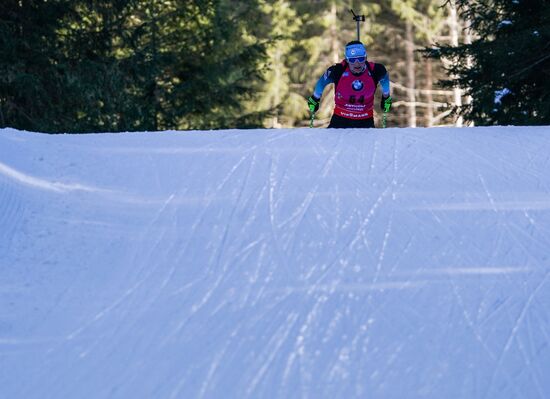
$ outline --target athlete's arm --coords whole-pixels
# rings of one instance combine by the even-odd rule
[[[386,72],[386,73],[380,81],[380,85],[382,89],[382,95],[386,97],[390,95],[390,82],[389,73]]]
[[[336,70],[335,72],[336,66],[335,64],[327,69],[325,73],[321,76],[316,85],[314,90],[313,95],[316,99],[320,99],[326,86],[330,84],[335,82]]]
[[[386,69],[384,65],[380,64],[375,64],[374,72],[375,78],[380,84],[382,91],[383,96],[386,97],[390,95],[390,79],[389,74]]]

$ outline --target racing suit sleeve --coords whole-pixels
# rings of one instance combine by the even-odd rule
[[[386,69],[384,65],[376,63],[374,67],[374,72],[375,78],[379,83],[381,87],[383,96],[385,97],[390,96],[390,79],[389,74]]]
[[[390,82],[389,73],[385,72],[387,73],[381,78],[379,82],[382,89],[382,94],[386,97],[390,95]]]
[[[335,79],[335,67],[334,65],[330,67],[325,71],[325,72],[319,79],[316,84],[313,94],[313,95],[316,99],[320,99],[326,86],[330,84],[335,82],[334,77]]]

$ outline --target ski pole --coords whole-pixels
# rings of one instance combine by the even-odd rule
[[[387,113],[384,109],[383,113],[382,122],[382,128],[386,128]]]
[[[315,127],[313,126],[315,117],[315,112],[310,112],[311,116],[310,117],[310,128],[311,128]]]

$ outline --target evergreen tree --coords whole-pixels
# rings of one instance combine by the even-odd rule
[[[463,43],[456,46],[443,46],[425,50],[430,56],[452,60],[447,72],[458,78],[442,81],[446,87],[463,87],[472,99],[471,103],[461,107],[460,112],[468,119],[479,125],[506,124],[517,125],[550,124],[550,42],[550,3],[545,0],[507,0],[475,1],[457,0],[457,5],[463,18],[471,23],[469,27],[474,33],[474,38],[471,43]]]
[[[261,80],[260,66],[265,57],[264,44],[256,39],[254,32],[261,15],[257,1],[220,0],[4,0],[0,4],[0,125],[45,132],[82,132],[168,129],[172,128],[199,129],[245,126],[259,126],[264,116],[260,113],[247,114],[244,106],[246,100],[257,94],[254,85]]]
[[[248,109],[259,111],[265,114],[264,126],[277,128],[289,125],[287,117],[293,113],[292,89],[289,80],[290,70],[294,67],[289,61],[289,55],[296,40],[296,35],[300,28],[302,20],[297,16],[290,2],[286,0],[262,0],[260,8],[265,23],[255,31],[256,38],[267,43],[267,56],[262,72],[262,80],[257,86],[258,98],[249,104]]]
[[[191,0],[179,0],[177,13],[171,33],[172,38],[169,42],[175,55],[175,62],[169,67],[173,88],[169,97],[170,106],[180,129],[201,129],[251,127],[260,127],[266,113],[246,110],[245,104],[258,95],[257,85],[262,79],[262,65],[266,57],[265,42],[257,39],[257,31],[264,16],[257,0]]]
[[[27,0],[3,0],[0,4],[0,127],[11,126],[29,130],[39,130],[44,128],[43,120],[49,120],[48,128],[54,129],[61,124],[67,116],[60,110],[68,101],[61,93],[65,80],[57,64],[60,54],[57,38],[57,32],[64,17],[70,12],[69,1],[46,2]]]
[[[61,20],[56,39],[61,54],[55,61],[60,73],[64,78],[61,94],[70,104],[61,104],[58,108],[66,115],[61,126],[50,127],[52,120],[44,120],[42,130],[52,131],[94,132],[101,131],[153,130],[147,111],[150,105],[139,100],[134,89],[138,82],[134,70],[138,65],[135,60],[137,51],[131,41],[135,34],[129,23],[133,18],[135,9],[139,6],[138,0],[73,0],[71,4],[71,11]],[[131,67],[126,60],[129,55],[133,56]]]
[[[450,113],[444,109],[439,115],[435,115],[435,111],[444,106],[448,96],[433,88],[434,77],[441,68],[440,63],[434,63],[432,59],[423,59],[417,51],[431,43],[447,29],[445,8],[441,6],[441,0],[391,0],[383,9],[390,8],[392,13],[383,13],[385,25],[392,25],[391,35],[394,39],[393,48],[382,48],[386,56],[390,58],[391,75],[393,82],[395,106],[391,116],[392,120],[406,126],[433,126]],[[399,16],[400,23],[395,23],[395,13]]]

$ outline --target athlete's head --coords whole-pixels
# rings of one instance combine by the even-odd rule
[[[345,50],[345,56],[350,68],[351,72],[355,74],[359,74],[365,71],[366,67],[367,53],[365,46],[359,41],[351,41],[346,45]]]

